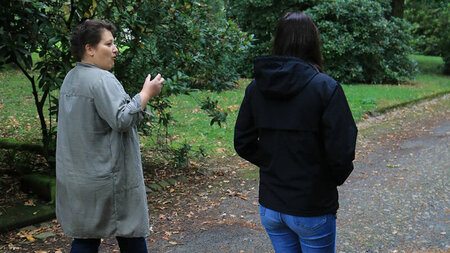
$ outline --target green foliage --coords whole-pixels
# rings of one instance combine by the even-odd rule
[[[260,55],[266,55],[271,54],[272,42],[272,35],[275,30],[278,20],[285,12],[290,11],[304,10],[315,5],[317,1],[311,0],[254,0],[250,1],[232,0],[226,0],[225,3],[228,17],[236,21],[243,30],[253,35],[251,38],[254,45],[252,49],[243,60],[237,62],[240,72],[246,77],[250,77],[253,73],[253,58]]]
[[[390,11],[390,6],[388,1],[359,0],[351,1],[342,0],[330,1],[319,0],[315,1],[308,1],[288,0],[280,1],[270,0],[248,1],[228,0],[228,13],[231,18],[236,19],[239,25],[246,31],[254,34],[257,41],[255,49],[249,58],[257,55],[270,53],[272,35],[276,26],[277,20],[287,11],[295,11],[302,10],[312,17],[320,31],[323,44],[323,53],[326,72],[341,82],[346,83],[356,82],[361,83],[397,83],[411,76],[415,66],[406,56],[412,52],[409,46],[410,37],[407,32],[408,24],[400,19],[394,17],[389,20],[385,18]],[[249,59],[245,64],[251,64]]]
[[[132,90],[137,82],[141,83],[146,74],[161,72],[168,81],[165,92],[169,94],[178,92],[180,88],[176,86],[217,90],[227,89],[239,78],[239,74],[234,67],[234,60],[247,50],[248,42],[245,33],[241,32],[235,23],[224,18],[223,9],[207,4],[211,1],[202,0],[198,1],[158,1],[122,1],[120,5],[112,7],[111,13],[115,13],[115,17],[107,17],[115,23],[120,31],[127,31],[117,35],[118,43],[122,50],[115,69],[116,74],[126,87]],[[121,71],[126,67],[127,71]]]
[[[246,34],[240,31],[237,25],[225,17],[222,1],[190,0],[161,1],[155,0],[123,0],[119,1],[101,0],[57,1],[47,0],[35,1],[17,0],[17,1],[0,1],[0,66],[10,63],[17,65],[30,81],[41,125],[43,141],[47,156],[51,160],[55,150],[56,127],[52,123],[57,115],[57,92],[66,74],[74,66],[69,50],[70,45],[69,41],[71,30],[85,19],[96,18],[110,20],[118,29],[115,40],[120,52],[114,71],[128,92],[135,93],[139,91],[148,73],[155,75],[160,72],[167,81],[161,95],[152,100],[150,106],[156,111],[157,123],[165,128],[172,117],[166,110],[171,107],[167,99],[171,94],[188,93],[194,88],[209,89],[218,91],[230,88],[240,76],[233,61],[244,55],[250,44]],[[214,122],[219,123],[225,120],[226,115],[214,116]],[[149,124],[142,124],[142,132],[148,132]],[[38,53],[40,58],[37,62],[31,57],[33,53]],[[43,111],[48,100],[48,114]]]
[[[172,165],[173,167],[178,168],[187,168],[189,163],[189,152],[191,151],[191,147],[188,143],[184,143],[181,147],[173,150],[173,158],[171,159]]]
[[[208,96],[203,102],[201,108],[201,109],[205,110],[212,119],[211,119],[210,123],[211,127],[214,123],[217,123],[220,127],[222,122],[225,122],[227,117],[228,113],[220,110],[218,106],[218,100],[212,101]]]
[[[384,17],[390,10],[377,1],[359,0],[352,1],[339,0],[331,2],[325,2],[307,10],[308,14],[315,20],[321,33],[323,44],[323,53],[326,71],[332,76],[343,83],[352,83],[356,82],[367,83],[398,83],[410,77],[414,70],[414,63],[407,57],[412,51],[408,43],[411,38],[407,32],[408,24],[401,19],[393,17],[389,20]]]
[[[414,48],[418,53],[422,54],[438,56],[442,56],[445,62],[444,71],[447,75],[450,74],[450,28],[450,2],[434,0],[432,1],[418,0],[412,1],[410,0],[406,2],[405,18],[413,24],[412,31],[414,38],[412,42]]]
[[[410,0],[406,2],[405,18],[413,24],[412,31],[414,36],[413,45],[415,50],[419,53],[429,55],[438,56],[442,56],[442,50],[439,44],[440,44],[441,39],[449,39],[448,35],[449,33],[448,28],[450,25],[450,4],[448,1],[432,0],[432,1],[416,0],[412,1]]]
[[[136,93],[140,89],[139,85],[148,73],[162,73],[166,80],[162,95],[155,98],[151,105],[158,115],[158,124],[166,128],[171,116],[167,111],[170,106],[166,97],[172,94],[189,93],[193,88],[208,89],[220,91],[231,87],[239,77],[235,64],[235,60],[245,55],[250,43],[245,33],[241,32],[236,24],[230,20],[225,20],[225,14],[220,1],[200,1],[154,1],[150,4],[146,1],[124,1],[119,5],[113,6],[111,12],[116,15],[108,18],[115,23],[120,31],[127,31],[116,35],[121,52],[115,67],[115,74],[129,92]],[[220,123],[227,117],[219,117],[215,114],[211,114],[214,122]]]

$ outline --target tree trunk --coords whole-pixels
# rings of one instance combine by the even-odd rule
[[[401,18],[403,18],[405,2],[404,0],[392,0],[391,3],[391,16]]]

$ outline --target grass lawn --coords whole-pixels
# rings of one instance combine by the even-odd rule
[[[215,92],[203,91],[192,93],[192,96],[182,95],[171,98],[172,104],[171,112],[175,121],[171,122],[169,130],[172,146],[179,147],[185,142],[190,144],[195,151],[202,147],[209,154],[215,154],[220,157],[234,153],[232,146],[233,130],[234,125],[245,88],[251,80],[241,79],[237,88],[219,93]],[[450,77],[439,74],[443,65],[442,58],[426,56],[410,56],[417,61],[420,71],[417,75],[415,80],[408,81],[406,85],[365,85],[355,84],[343,86],[352,111],[356,121],[360,121],[366,112],[387,108],[404,103],[417,100],[437,94],[450,92]],[[0,71],[0,122],[0,137],[6,137],[35,142],[39,142],[40,136],[40,128],[29,82],[18,70],[7,68]],[[204,99],[208,96],[219,101],[220,108],[228,112],[227,122],[222,127],[209,125],[210,119],[206,113],[199,108],[199,101]],[[154,138],[142,136],[141,141],[144,150],[155,145]],[[156,130],[153,134],[158,134]]]
[[[173,106],[171,112],[177,121],[173,123],[168,132],[174,133],[173,144],[178,146],[186,142],[195,148],[202,147],[206,150],[216,152],[219,156],[232,154],[234,151],[232,144],[234,123],[236,119],[240,104],[244,95],[245,87],[252,81],[248,79],[241,79],[237,89],[227,91],[219,93],[202,91],[192,94],[196,99],[186,95],[178,96],[172,98]],[[354,117],[356,121],[360,121],[367,112],[376,110],[380,110],[411,101],[414,101],[440,93],[446,93],[450,92],[450,77],[439,74],[443,64],[442,58],[438,57],[422,56],[411,56],[418,62],[419,72],[416,76],[416,80],[412,80],[404,85],[363,85],[359,84],[343,85],[350,106]],[[219,100],[219,104],[223,110],[228,111],[228,116],[226,124],[222,127],[215,125],[209,127],[209,117],[200,109],[196,100],[204,98],[207,96]],[[144,147],[154,145],[150,139],[143,137],[142,142]]]
[[[0,71],[0,123],[0,138],[4,137],[36,143],[40,143],[41,138],[40,133],[40,127],[39,120],[32,93],[32,88],[27,78],[23,75],[21,71],[10,67],[6,67]]]

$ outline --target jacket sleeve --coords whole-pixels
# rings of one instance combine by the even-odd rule
[[[355,149],[357,133],[357,128],[343,90],[341,86],[338,83],[322,116],[322,125],[327,165],[331,170],[331,172],[336,181],[337,185],[342,185],[353,170],[353,161],[355,157]]]
[[[260,167],[266,165],[268,158],[270,157],[268,153],[264,151],[259,142],[259,136],[257,127],[255,125],[254,117],[252,113],[250,102],[249,91],[251,84],[246,89],[244,98],[242,102],[238,116],[236,121],[234,135],[234,147],[239,156],[252,163]]]
[[[141,107],[141,99],[139,93],[132,98],[126,93],[118,80],[112,75],[104,75],[100,78],[99,82],[92,86],[91,88],[94,99],[94,103],[97,111],[101,118],[105,120],[113,130],[120,132],[125,132],[136,125],[139,121],[143,119],[143,115]]]

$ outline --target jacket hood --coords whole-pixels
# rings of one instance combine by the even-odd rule
[[[319,72],[310,65],[301,59],[295,57],[273,56],[255,57],[254,64],[255,80],[257,89],[266,97],[276,99],[284,99],[292,97],[298,94],[310,81]]]

